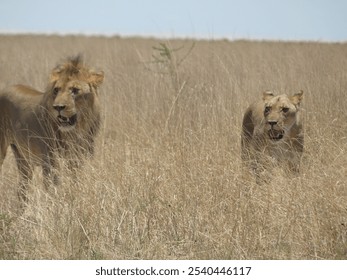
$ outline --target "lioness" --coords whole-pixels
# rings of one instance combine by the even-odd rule
[[[63,158],[69,156],[69,162],[71,169],[77,167],[81,159],[80,155],[93,154],[95,136],[99,128],[100,120],[100,108],[98,96],[98,88],[104,80],[104,73],[91,70],[83,64],[81,56],[70,58],[51,71],[49,83],[45,92],[41,92],[25,85],[16,85],[3,90],[0,95],[0,168],[4,160],[8,146],[10,145],[15,156],[20,177],[19,195],[22,201],[27,201],[26,190],[28,180],[32,178],[34,165],[42,165],[44,185],[48,187],[50,175],[55,184],[59,181],[55,171],[57,166],[56,154],[60,154]]]
[[[242,159],[244,163],[248,163],[258,177],[261,169],[274,163],[286,166],[294,173],[299,172],[301,156],[302,157],[304,140],[303,127],[300,118],[300,106],[303,96],[303,90],[290,96],[284,94],[280,95],[276,95],[268,91],[263,93],[262,100],[251,105],[245,112],[242,125],[241,146]]]

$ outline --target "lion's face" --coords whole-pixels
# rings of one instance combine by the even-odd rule
[[[75,128],[77,122],[84,110],[92,106],[96,97],[94,93],[90,90],[89,86],[86,82],[74,79],[66,82],[58,80],[52,90],[52,98],[53,100],[52,107],[50,107],[51,112],[57,122],[61,131],[70,130]]]
[[[296,121],[297,114],[302,97],[303,93],[304,92],[300,92],[289,97],[285,94],[276,96],[270,92],[265,92],[263,97],[264,103],[264,116],[265,132],[271,141],[278,141],[285,138],[288,133],[293,125]]]
[[[50,114],[56,122],[61,131],[70,131],[74,129],[89,116],[98,101],[97,88],[103,81],[104,76],[102,72],[95,72],[92,70],[86,68],[78,63],[71,62],[63,65],[61,65],[54,69],[51,75],[51,85],[50,90],[45,94],[48,94],[46,106]]]

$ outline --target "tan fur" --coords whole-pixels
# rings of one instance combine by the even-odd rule
[[[24,85],[11,86],[0,93],[0,168],[5,157],[8,146],[12,148],[21,177],[19,194],[21,199],[26,201],[26,188],[28,180],[32,178],[33,169],[35,165],[41,165],[43,170],[44,184],[48,185],[50,176],[56,184],[59,178],[55,172],[57,165],[55,155],[59,154],[63,157],[68,158],[71,169],[75,169],[81,161],[81,155],[92,154],[94,149],[94,138],[99,128],[100,118],[100,108],[98,94],[98,87],[103,82],[104,76],[103,72],[95,72],[84,65],[79,56],[70,59],[53,69],[46,92],[41,92]]]
[[[300,117],[300,104],[303,97],[303,91],[290,96],[284,94],[275,96],[272,92],[263,92],[263,99],[251,105],[246,111],[243,119],[241,139],[242,160],[259,175],[262,169],[274,163],[289,167],[290,170],[295,173],[299,172],[301,158],[303,151],[304,139],[302,123]]]

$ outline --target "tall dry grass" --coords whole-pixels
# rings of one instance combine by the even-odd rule
[[[347,100],[347,44],[226,41],[205,41],[173,40],[165,42],[153,39],[85,37],[29,36],[0,36],[0,87],[20,82],[44,90],[49,72],[61,58],[81,52],[89,64],[105,70],[106,80],[101,92],[104,118],[102,130],[98,138],[95,158],[85,164],[77,180],[72,181],[62,160],[62,184],[49,193],[44,190],[38,168],[29,191],[30,202],[22,215],[16,195],[17,172],[13,156],[10,152],[2,168],[0,186],[0,259],[347,259]],[[267,185],[257,185],[251,180],[243,181],[240,166],[240,131],[243,112],[250,103],[260,98],[263,91],[268,89],[289,94],[301,89],[305,92],[304,110],[305,122],[305,151],[302,172],[299,178],[288,178],[284,172],[274,175]]]

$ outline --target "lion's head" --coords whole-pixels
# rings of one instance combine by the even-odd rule
[[[51,73],[49,87],[45,94],[45,106],[51,116],[56,122],[61,131],[69,131],[82,126],[88,118],[92,117],[99,112],[97,89],[102,83],[104,79],[104,75],[103,71],[97,72],[85,66],[82,61],[80,55],[69,59],[65,62],[57,66]]]
[[[291,96],[287,96],[286,94],[279,95],[275,95],[271,92],[268,91],[263,93],[264,107],[264,112],[263,110],[264,118],[265,131],[271,141],[278,141],[284,138],[291,128],[295,123],[297,119],[297,115],[300,103],[303,97],[303,91],[296,93]]]

